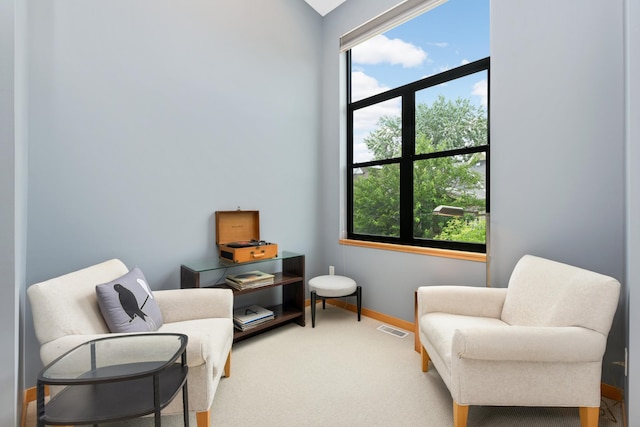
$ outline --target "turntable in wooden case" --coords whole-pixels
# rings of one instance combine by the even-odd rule
[[[259,211],[247,211],[238,210],[234,211],[215,211],[216,227],[216,243],[218,247],[220,258],[237,263],[273,258],[277,257],[278,252],[278,248],[277,244],[267,242],[260,239],[259,220]]]

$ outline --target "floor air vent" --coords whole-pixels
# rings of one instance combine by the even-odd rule
[[[406,337],[409,333],[404,331],[385,325],[381,325],[376,329],[378,330],[389,334],[397,337],[402,338]]]

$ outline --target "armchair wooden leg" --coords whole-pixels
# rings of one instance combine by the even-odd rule
[[[422,345],[421,347],[421,352],[422,368],[422,372],[427,372],[428,370],[428,366],[430,358],[426,350]]]
[[[37,387],[31,387],[24,392],[20,426],[25,427],[26,425],[27,412],[29,403],[37,401]],[[44,392],[45,398],[50,396],[49,386],[45,384],[44,388]],[[36,411],[36,418],[37,416],[37,409]]]
[[[581,427],[597,427],[599,422],[599,415],[600,407],[580,407],[579,410],[581,425]]]
[[[224,367],[224,375],[227,379],[228,378],[230,377],[231,363],[231,352],[230,350]]]
[[[210,408],[209,410],[202,412],[197,412],[196,415],[196,419],[197,427],[210,427]]]
[[[466,427],[468,417],[469,405],[460,405],[456,403],[458,402],[453,401],[453,421],[454,427]]]

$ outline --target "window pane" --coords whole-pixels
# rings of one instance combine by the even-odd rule
[[[490,0],[449,0],[423,14],[352,48],[346,55],[349,66],[347,119],[349,131],[347,153],[351,187],[346,190],[350,216],[347,233],[349,238],[482,252],[485,242],[485,215],[488,197],[486,164],[489,156],[488,138],[489,14]],[[400,176],[405,186],[400,189]]]
[[[436,86],[416,92],[416,154],[423,154],[439,151],[485,145],[487,144],[487,72],[483,71]]]
[[[428,239],[475,243],[485,243],[485,221],[486,195],[485,191],[486,163],[485,153],[476,153],[466,155],[436,158],[414,162],[414,237]]]
[[[353,176],[353,232],[359,234],[392,237],[398,237],[400,232],[399,208],[400,204],[399,183],[399,164],[394,164],[362,168],[355,168]]]
[[[353,155],[354,163],[395,158],[401,156],[401,98],[395,98],[390,100],[354,111],[353,117],[354,135]]]
[[[489,0],[451,0],[386,32],[370,39],[352,48],[352,100],[356,101],[442,72],[489,56]]]

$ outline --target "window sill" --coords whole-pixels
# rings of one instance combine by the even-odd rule
[[[443,249],[431,248],[393,244],[356,240],[344,239],[340,239],[339,244],[344,245],[377,249],[394,251],[433,256],[450,258],[471,261],[482,262],[486,262],[486,254],[482,253],[467,252]]]

